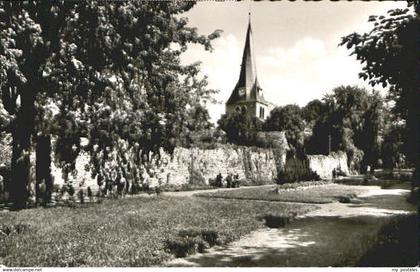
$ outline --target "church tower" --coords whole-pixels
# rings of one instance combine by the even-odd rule
[[[263,120],[267,118],[272,107],[272,104],[268,102],[264,99],[263,91],[258,82],[253,46],[253,42],[251,24],[251,20],[249,16],[249,22],[246,36],[239,79],[230,97],[226,103],[226,113],[229,114],[236,112],[245,112],[252,117],[257,117]]]

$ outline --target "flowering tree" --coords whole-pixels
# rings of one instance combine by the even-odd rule
[[[56,148],[58,160],[70,171],[81,148],[80,136],[88,138],[88,144],[84,147],[92,156],[92,162],[105,161],[109,153],[118,149],[118,140],[123,140],[132,145],[137,142],[140,150],[157,150],[161,145],[169,149],[176,144],[176,138],[183,130],[185,121],[188,117],[184,111],[185,106],[197,104],[210,97],[212,90],[206,89],[206,79],[198,76],[199,64],[181,65],[180,56],[187,48],[188,43],[198,43],[211,50],[210,41],[218,36],[218,31],[206,36],[198,35],[196,29],[187,26],[187,19],[177,16],[193,8],[194,2],[151,2],[129,1],[102,2],[93,0],[81,3],[72,1],[22,2],[0,2],[0,82],[2,102],[11,119],[7,128],[13,139],[11,200],[16,208],[24,207],[28,197],[29,167],[29,157],[32,141],[39,146],[37,156],[48,150],[50,134],[58,135]],[[49,162],[36,173],[47,179]],[[104,162],[93,164],[100,169]],[[48,160],[40,157],[37,163]]]

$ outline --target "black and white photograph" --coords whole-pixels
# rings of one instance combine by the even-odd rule
[[[346,268],[350,271],[418,271],[420,242],[418,216],[420,168],[420,1],[303,1],[74,0],[10,1],[0,0],[0,272],[35,271],[129,271],[166,268],[177,271],[194,268],[273,268],[279,271],[319,271]]]

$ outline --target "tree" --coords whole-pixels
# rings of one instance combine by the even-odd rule
[[[285,131],[287,141],[291,147],[290,153],[294,155],[303,156],[304,133],[305,125],[304,121],[302,117],[302,112],[298,105],[287,105],[283,107],[277,107],[271,111],[270,116],[266,120],[263,127],[264,131]]]
[[[225,114],[218,120],[218,124],[219,128],[223,130],[226,134],[228,142],[235,144],[248,146],[252,145],[256,145],[257,141],[257,133],[262,130],[263,122],[259,119],[255,117],[250,117],[247,113],[243,111],[244,112],[237,112],[230,114]]]
[[[325,96],[323,99],[325,106],[325,115],[315,123],[312,136],[307,143],[307,152],[311,154],[328,154],[329,148],[329,137],[331,140],[331,151],[345,151],[348,155],[351,166],[354,170],[365,170],[367,165],[376,166],[379,155],[379,133],[383,126],[382,115],[383,100],[377,92],[368,93],[365,89],[349,86],[341,86],[334,89],[332,93]]]
[[[383,142],[381,146],[381,156],[383,163],[384,168],[392,169],[398,167],[404,166],[405,162],[404,149],[404,143],[403,143],[405,131],[405,126],[397,122],[393,122],[389,128],[385,131]]]
[[[361,163],[362,165],[362,170],[365,171],[369,165],[373,174],[374,168],[378,168],[378,164],[380,157],[381,141],[379,137],[381,133],[384,128],[384,101],[381,95],[377,92],[373,91],[372,93],[368,95],[368,102],[367,107],[362,117],[363,119],[363,129],[357,132],[355,136],[355,145],[359,147],[364,153],[363,159]]]
[[[362,71],[359,73],[359,77],[369,81],[370,85],[382,84],[383,88],[389,85],[389,93],[388,98],[396,102],[393,111],[404,120],[406,120],[406,137],[404,141],[411,147],[406,150],[407,160],[419,168],[419,123],[420,117],[418,104],[419,98],[419,82],[418,71],[420,70],[419,63],[419,54],[420,42],[418,33],[419,27],[419,21],[420,4],[418,1],[408,2],[409,8],[403,9],[397,9],[388,11],[388,16],[370,16],[368,21],[373,23],[373,28],[370,32],[361,34],[357,33],[353,33],[342,38],[340,45],[345,45],[356,57],[363,65]],[[414,6],[414,13],[410,7]]]
[[[209,113],[207,109],[201,105],[196,105],[196,106],[192,108],[188,111],[189,113],[190,120],[188,122],[188,127],[190,131],[204,131],[209,129],[213,127],[213,124],[209,121],[210,117]]]
[[[317,99],[310,101],[306,106],[302,108],[302,116],[307,123],[312,125],[317,121],[321,119],[325,114],[325,106],[323,102]]]
[[[208,110],[202,105],[197,105],[187,110],[188,114],[187,128],[186,132],[185,141],[182,145],[188,147],[194,144],[206,142],[209,143],[215,143],[215,139],[212,131],[210,130],[215,126],[210,121],[210,116]]]
[[[106,3],[101,1],[75,2],[64,1],[30,2],[0,2],[0,70],[1,96],[4,107],[12,118],[9,128],[13,138],[11,197],[15,208],[24,208],[28,196],[27,185],[29,181],[29,156],[31,149],[31,137],[34,136],[37,144],[42,142],[38,137],[49,137],[51,133],[58,135],[56,150],[60,160],[70,171],[80,148],[80,136],[88,137],[89,143],[85,148],[91,155],[94,166],[98,171],[112,152],[118,156],[117,163],[123,163],[124,151],[120,147],[139,143],[137,150],[157,150],[159,146],[173,147],[176,137],[185,127],[183,110],[188,103],[192,105],[209,97],[212,92],[206,88],[206,80],[198,77],[199,63],[184,66],[180,64],[180,55],[187,50],[187,43],[198,43],[211,50],[210,41],[219,35],[217,31],[207,36],[198,35],[195,28],[187,27],[187,20],[178,16],[192,8],[195,2],[154,2],[122,1]],[[58,107],[59,115],[48,110],[50,105]],[[170,46],[175,43],[179,45],[179,50]],[[56,122],[47,122],[49,117],[53,117]],[[121,139],[125,144],[118,144]]]

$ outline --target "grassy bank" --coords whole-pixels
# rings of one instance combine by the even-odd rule
[[[244,188],[236,190],[212,192],[213,193],[205,193],[197,194],[197,196],[209,198],[236,199],[276,201],[298,202],[307,203],[330,203],[344,197],[355,195],[363,190],[353,187],[333,184],[300,188],[297,189],[287,190],[280,189],[276,191],[276,186],[269,187],[249,188]]]
[[[408,216],[400,216],[392,219],[390,223],[382,227],[379,232],[374,241],[375,245],[368,250],[358,262],[357,266],[374,267],[413,267],[419,264],[419,251],[418,220],[417,215],[413,214]]]
[[[156,266],[178,254],[190,253],[215,244],[224,244],[262,226],[264,222],[258,218],[267,214],[287,215],[291,213],[303,213],[315,207],[308,205],[298,205],[279,203],[249,202],[230,200],[195,198],[174,198],[162,196],[146,198],[141,197],[126,199],[104,201],[101,205],[88,204],[80,208],[61,207],[48,209],[34,209],[0,214],[0,225],[2,232],[0,236],[0,264],[10,266]]]

